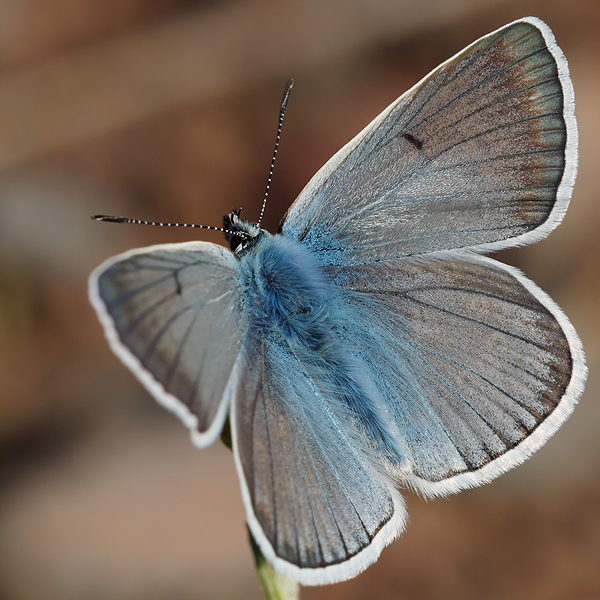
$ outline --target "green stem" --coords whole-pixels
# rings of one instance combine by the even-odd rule
[[[250,543],[254,556],[258,576],[267,600],[299,600],[300,594],[300,585],[296,582],[287,578],[275,571],[265,558],[255,541],[249,529],[248,534]],[[230,449],[232,449],[231,432],[229,418],[225,421],[221,436],[222,442]]]
[[[300,594],[300,587],[298,583],[285,577],[274,570],[263,555],[260,549],[256,543],[250,531],[248,530],[249,539],[254,555],[257,573],[267,600],[299,600]]]

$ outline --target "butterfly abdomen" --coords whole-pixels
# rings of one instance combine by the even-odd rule
[[[365,384],[366,371],[358,366],[336,332],[335,323],[340,318],[335,289],[323,273],[316,257],[300,243],[281,235],[272,236],[265,233],[254,249],[242,257],[248,313],[252,319],[250,324],[255,336],[258,329],[271,339],[275,339],[301,362],[312,385],[342,420],[351,420],[376,452],[391,463],[397,464],[403,460],[403,454],[389,432],[387,421],[378,408],[376,399],[372,397],[373,386]]]

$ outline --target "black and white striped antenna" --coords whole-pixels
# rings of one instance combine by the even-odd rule
[[[157,222],[118,216],[102,215],[93,215],[91,218],[95,220],[108,222],[170,227],[198,228],[222,232],[228,234],[248,237],[248,234],[242,231],[233,231],[219,227],[187,223]],[[281,136],[282,124],[290,94],[294,82],[291,78],[286,85],[280,107],[279,118],[275,146],[272,158],[269,174],[262,206],[257,225],[260,226],[264,213],[273,175],[275,162]]]
[[[272,158],[268,179],[261,209],[257,225],[260,226],[264,213],[273,175],[275,162],[280,141],[283,121],[289,98],[294,83],[294,79],[289,79],[286,85],[280,107],[279,118],[276,139],[275,146]]]
[[[90,218],[96,220],[117,223],[148,225],[166,227],[175,227],[198,228],[219,231],[225,233],[234,233],[230,231],[220,227],[211,226],[187,223],[158,222],[136,219],[124,217],[104,215],[95,215]]]

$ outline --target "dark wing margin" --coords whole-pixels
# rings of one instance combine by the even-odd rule
[[[567,63],[549,28],[537,18],[527,18],[514,22],[480,39],[444,63],[396,101],[340,151],[312,179],[289,210],[279,228],[282,233],[300,240],[318,253],[325,264],[359,264],[433,252],[465,248],[485,252],[530,243],[543,238],[560,223],[566,212],[577,172],[577,128],[574,113],[574,96]]]
[[[312,385],[301,361],[271,332],[250,329],[243,352],[244,360],[231,408],[233,448],[250,530],[266,558],[282,574],[304,585],[317,585],[341,581],[356,575],[376,560],[381,552],[403,529],[406,515],[402,499],[387,477],[375,469],[350,438],[348,429],[341,425]]]
[[[334,282],[339,288],[345,322],[340,325],[340,334],[359,356],[380,391],[412,469],[399,478],[400,482],[428,496],[443,495],[485,483],[521,463],[542,446],[568,418],[582,393],[587,373],[581,341],[562,310],[540,289],[517,269],[472,253],[454,253],[450,256],[409,259],[352,267],[335,267]]]
[[[241,306],[237,275],[237,261],[229,251],[216,245],[202,242],[191,242],[182,244],[169,244],[131,251],[108,260],[91,274],[89,284],[89,296],[101,322],[112,350],[135,375],[158,402],[176,414],[191,431],[193,443],[201,448],[211,444],[219,435],[228,411],[229,399],[238,368],[238,359],[246,328],[246,319]]]

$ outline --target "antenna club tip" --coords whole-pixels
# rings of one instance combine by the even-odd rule
[[[294,83],[294,79],[289,79],[285,87],[285,88],[282,101],[280,113],[281,119],[283,116],[283,112],[284,112]]]
[[[115,222],[120,223],[124,223],[129,221],[131,220],[123,217],[119,217],[106,215],[94,215],[90,217],[94,220],[101,221]]]

